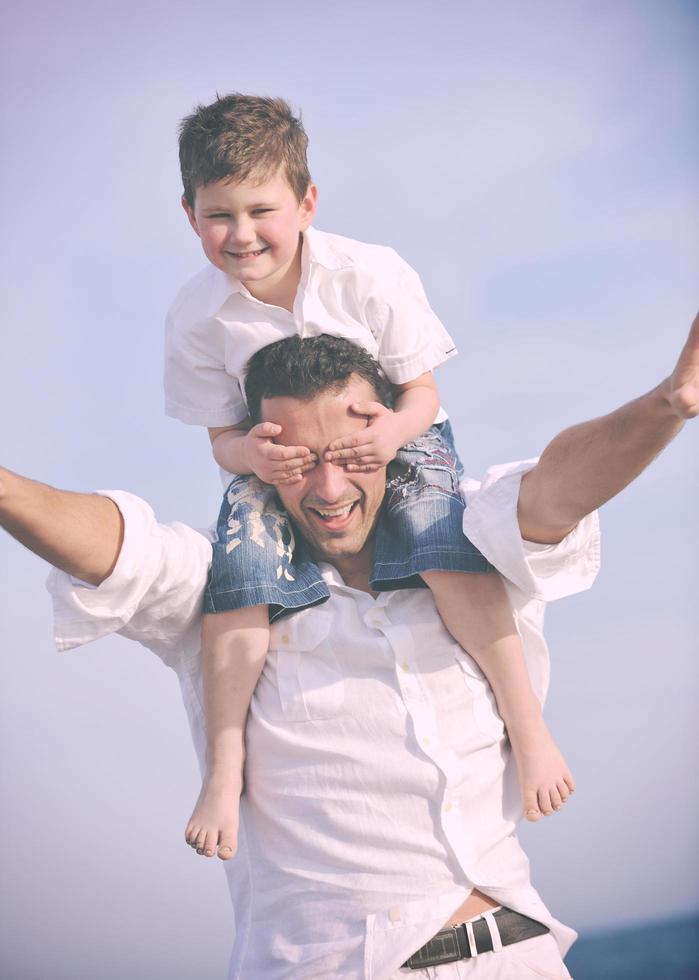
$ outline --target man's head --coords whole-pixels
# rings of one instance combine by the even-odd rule
[[[367,417],[354,412],[350,406],[358,402],[376,401],[391,407],[391,389],[373,358],[364,350],[345,339],[323,335],[315,338],[288,338],[260,350],[249,360],[245,385],[249,411],[252,422],[271,421],[283,427],[277,441],[283,444],[306,446],[319,457],[317,464],[304,474],[300,482],[277,488],[280,499],[317,558],[335,563],[343,574],[368,563],[371,555],[371,533],[374,528],[385,491],[385,467],[370,473],[353,473],[337,463],[325,461],[324,455],[331,441],[366,427]]]
[[[184,192],[182,202],[192,226],[201,239],[205,253],[212,264],[247,284],[278,277],[286,271],[298,252],[299,235],[311,222],[316,206],[316,190],[312,182],[306,159],[307,137],[301,123],[284,100],[235,94],[221,97],[208,106],[200,106],[182,121],[179,142],[180,163]]]

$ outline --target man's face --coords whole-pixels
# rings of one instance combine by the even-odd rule
[[[326,462],[323,458],[330,442],[366,427],[366,418],[350,411],[351,403],[376,401],[376,394],[369,382],[353,376],[344,390],[324,392],[308,402],[289,397],[263,399],[261,407],[262,420],[274,422],[282,426],[282,431],[276,440],[281,444],[307,447],[318,456],[318,463],[294,485],[276,487],[278,494],[298,530],[309,543],[316,559],[334,563],[343,574],[343,568],[357,572],[360,566],[370,569],[372,550],[371,532],[374,528],[385,491],[386,469],[382,467],[373,473],[351,473],[336,463]]]
[[[248,181],[234,183],[223,180],[197,188],[193,210],[183,197],[182,202],[191,224],[201,241],[204,252],[213,265],[242,282],[255,296],[279,282],[292,265],[299,249],[300,235],[310,224],[316,209],[316,188],[311,184],[302,202],[298,201],[283,172],[279,172],[263,183]]]

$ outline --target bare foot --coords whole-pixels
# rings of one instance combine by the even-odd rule
[[[518,771],[524,814],[527,820],[535,822],[543,815],[548,816],[559,810],[575,789],[573,777],[542,717],[537,725],[526,732],[510,733],[510,739]]]
[[[699,414],[699,314],[694,320],[689,333],[688,338],[681,352],[676,366],[667,383],[667,396],[672,409],[679,418],[686,419],[693,418]]]
[[[223,775],[212,773],[205,778],[195,808],[186,828],[185,841],[201,855],[212,857],[216,853],[221,860],[228,860],[236,854],[239,820],[239,804],[242,787],[242,781],[232,778],[228,771]]]

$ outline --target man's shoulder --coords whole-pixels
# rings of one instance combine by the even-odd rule
[[[168,320],[179,325],[196,322],[213,315],[226,293],[230,291],[230,286],[225,274],[212,265],[207,265],[187,281],[178,291],[168,310]]]

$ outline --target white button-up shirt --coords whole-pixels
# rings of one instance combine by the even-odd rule
[[[429,305],[417,273],[391,248],[363,243],[310,228],[304,233],[301,278],[292,313],[254,298],[242,283],[210,265],[183,287],[167,315],[165,341],[165,383],[166,413],[187,423],[215,427],[239,424],[248,415],[244,397],[244,376],[247,360],[262,347],[290,336],[311,337],[325,334],[344,337],[367,350],[380,364],[390,383],[402,384],[432,370],[456,353],[455,344]]]
[[[528,862],[514,831],[522,809],[513,764],[491,691],[479,669],[444,629],[428,590],[404,590],[373,596],[345,585],[332,565],[321,568],[332,597],[325,603],[274,623],[269,654],[253,698],[246,731],[247,759],[238,853],[225,867],[234,904],[235,938],[229,978],[245,980],[335,977],[385,979],[438,930],[474,887],[507,905],[547,924],[564,954],[576,934],[552,917],[529,882]],[[144,643],[178,672],[196,749],[203,765],[205,737],[199,657],[199,610],[211,551],[208,537],[182,525],[159,526],[145,503],[129,495],[113,493],[126,524],[124,546],[113,574],[98,588],[88,588],[55,571],[48,581],[55,600],[57,646],[63,650],[114,631]],[[541,628],[545,600],[589,588],[600,564],[596,516],[587,517],[559,546],[534,545],[521,541],[516,514],[520,478],[531,462],[492,469],[482,485],[466,482],[465,533],[504,575],[535,691],[543,699],[548,683],[549,659]]]

